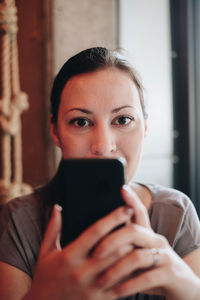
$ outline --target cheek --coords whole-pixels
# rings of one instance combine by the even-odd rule
[[[126,159],[127,160],[126,175],[126,179],[127,183],[131,180],[136,172],[138,166],[141,158],[143,145],[144,136],[144,132],[142,131],[140,132],[135,133],[137,134],[132,134],[127,136],[123,139],[123,143],[121,143],[121,151],[123,155]]]
[[[141,131],[127,134],[122,137],[118,139],[119,143],[119,148],[123,149],[124,154],[125,153],[132,158],[133,158],[135,154],[136,156],[140,155],[143,144],[144,137],[144,133],[141,129]]]
[[[60,147],[64,158],[75,158],[83,157],[88,150],[88,145],[87,140],[82,137],[79,137],[68,134],[65,132],[64,134],[60,134]]]

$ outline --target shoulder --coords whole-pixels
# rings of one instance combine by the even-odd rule
[[[148,184],[147,186],[151,192],[153,200],[151,208],[149,212],[151,221],[152,227],[156,232],[161,234],[165,236],[168,240],[172,247],[182,256],[184,256],[200,246],[200,222],[193,204],[189,197],[183,193],[175,189],[165,187],[158,185],[152,184]]]
[[[6,204],[1,207],[0,214],[0,236],[1,236],[2,231],[6,224],[11,224],[14,222],[20,223],[24,225],[19,227],[20,230],[27,230],[28,226],[37,227],[43,232],[48,221],[52,206],[57,200],[59,190],[58,187],[58,176],[55,176],[52,180],[45,185],[38,187],[34,189],[33,193],[26,195],[18,197],[10,201]]]
[[[36,216],[42,212],[43,203],[43,199],[42,194],[43,194],[43,190],[42,188],[40,189],[36,189],[33,193],[15,198],[10,201],[4,205],[2,207],[0,213],[0,222],[9,222],[11,218],[12,219],[22,218],[21,221],[28,216],[34,219],[38,217]]]
[[[183,212],[183,213],[187,211],[187,210],[192,204],[192,202],[188,196],[182,192],[178,190],[172,188],[166,187],[156,184],[147,184],[146,186],[150,191],[152,195],[152,206],[165,206],[165,208],[179,210]]]
[[[182,192],[172,188],[170,188],[155,184],[149,184],[145,186],[150,190],[150,191],[152,195],[152,201],[151,212],[154,216],[158,215],[157,218],[161,218],[169,216],[172,220],[173,217],[180,221],[180,222],[184,220],[188,215],[190,216],[194,215],[197,216],[196,211],[193,204],[191,200],[187,195]],[[168,223],[168,219],[166,219],[166,223]]]
[[[43,234],[45,229],[46,221],[46,206],[47,208],[46,201],[46,187],[36,188],[33,193],[26,195],[18,197],[10,201],[1,207],[0,216],[0,242],[6,237],[16,236],[21,237],[22,235],[31,238],[30,234],[36,233],[35,234],[39,240],[42,240]]]
[[[44,212],[43,189],[39,189],[41,190],[36,190],[31,194],[13,199],[3,206],[0,213],[0,261],[16,267],[26,273],[31,277],[33,276],[33,272],[38,253],[43,236],[44,230]]]

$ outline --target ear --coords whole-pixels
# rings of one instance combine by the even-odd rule
[[[57,124],[54,122],[52,122],[52,115],[51,113],[49,120],[49,126],[51,135],[54,142],[58,147],[62,147],[60,145],[60,141],[57,130]]]

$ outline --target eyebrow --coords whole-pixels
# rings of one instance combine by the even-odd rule
[[[92,111],[87,110],[83,108],[80,108],[76,107],[78,108],[73,108],[68,110],[68,112],[73,111],[80,111],[87,114],[92,114]]]
[[[126,106],[122,106],[118,108],[114,109],[110,112],[115,113],[116,113],[125,108],[131,108],[135,109],[135,107],[130,105],[124,105]]]
[[[78,108],[73,108],[68,110],[68,112],[73,111],[80,111],[87,114],[92,114],[92,111],[82,108],[80,108],[76,107]],[[125,105],[123,106],[122,106],[118,108],[113,109],[111,112],[112,113],[117,113],[121,110],[125,108],[131,108],[135,109],[135,107],[130,105]]]

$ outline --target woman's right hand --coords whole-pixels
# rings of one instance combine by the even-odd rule
[[[83,233],[73,242],[61,250],[59,239],[61,230],[61,214],[59,206],[55,205],[53,209],[51,218],[47,227],[41,247],[35,271],[32,285],[30,290],[23,300],[41,300],[46,299],[51,300],[81,299],[104,300],[115,299],[116,295],[112,292],[95,285],[97,277],[120,258],[132,250],[130,245],[123,246],[113,254],[106,258],[102,259],[96,258],[89,255],[90,252],[100,240],[104,237],[113,229],[117,226],[130,220],[132,214],[132,210],[126,207],[122,207],[118,208],[108,215],[94,224]]]

